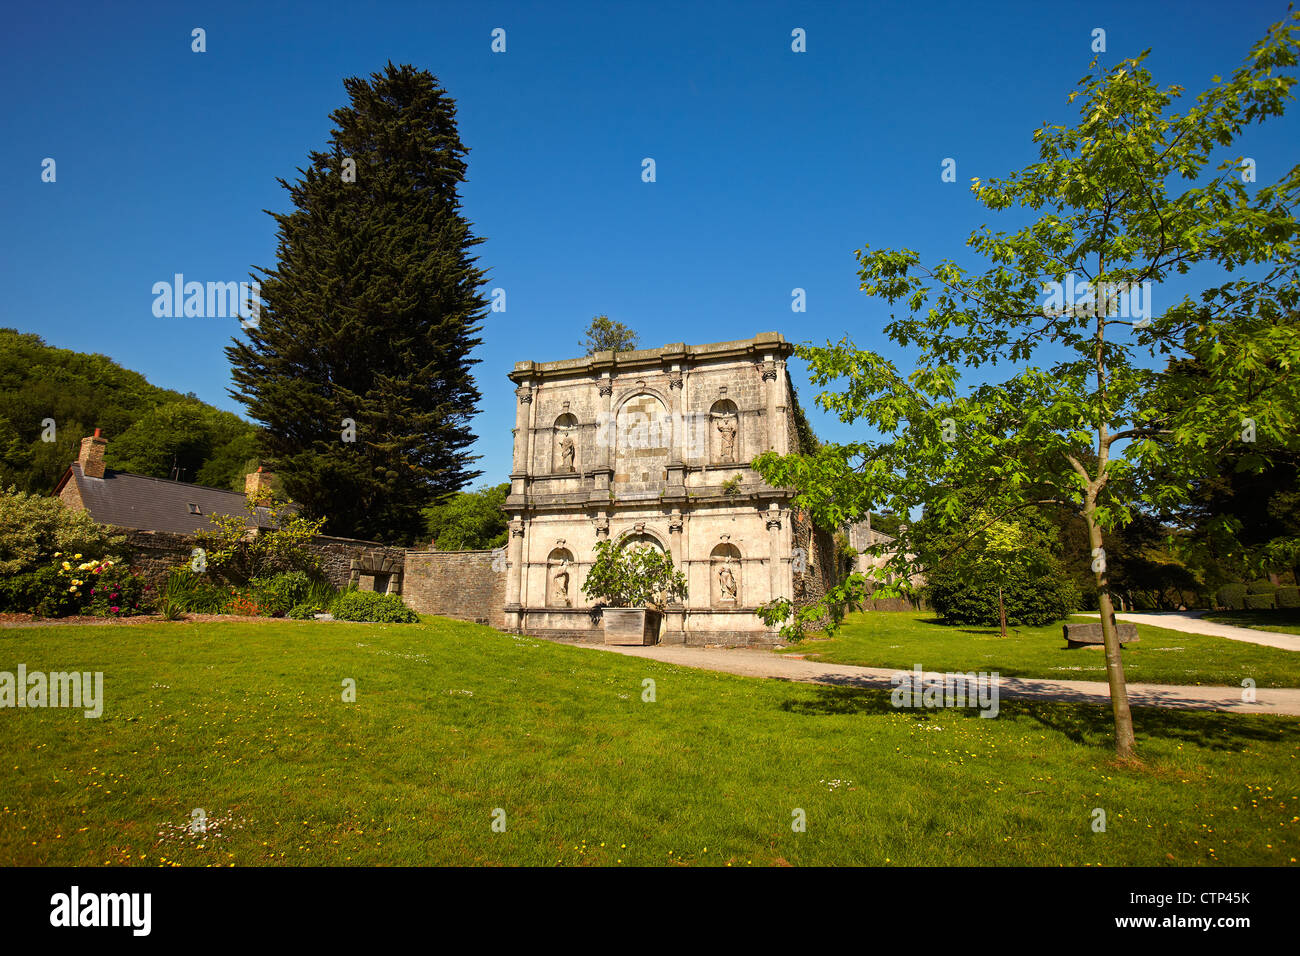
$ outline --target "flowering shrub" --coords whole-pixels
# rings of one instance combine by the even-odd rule
[[[143,580],[129,569],[110,561],[106,561],[88,570],[84,586],[87,595],[86,612],[97,616],[125,617],[148,612],[152,607],[155,596],[152,586],[144,584]]]
[[[230,614],[248,616],[258,616],[264,613],[262,609],[252,595],[240,593],[235,589],[231,589],[231,597],[227,606],[226,612]]]

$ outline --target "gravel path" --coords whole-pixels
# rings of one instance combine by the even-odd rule
[[[1119,613],[1115,616],[1118,620],[1190,633],[1208,635],[1265,646],[1300,652],[1300,636],[1241,627],[1201,620],[1202,611],[1174,611],[1172,612]],[[1095,614],[1074,615],[1100,619],[1100,615]]]
[[[754,649],[699,648],[676,645],[642,646],[573,645],[690,667],[742,675],[864,688],[892,689],[890,678],[896,669],[830,664]],[[1244,703],[1242,688],[1129,683],[1128,688],[1130,705],[1300,716],[1300,689],[1256,689],[1254,703]],[[1047,700],[1089,702],[1110,705],[1108,684],[1101,682],[1002,677],[999,686],[999,696],[1009,699]]]

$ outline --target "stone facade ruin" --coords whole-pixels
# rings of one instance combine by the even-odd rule
[[[832,535],[813,527],[792,505],[793,492],[768,486],[748,464],[768,449],[783,453],[799,450],[793,393],[785,363],[794,348],[775,332],[747,340],[593,355],[563,362],[518,362],[509,376],[515,386],[516,408],[505,574],[504,626],[507,630],[600,641],[599,602],[581,591],[597,542],[607,539],[643,544],[669,553],[688,579],[688,598],[666,607],[659,639],[663,643],[774,643],[778,635],[755,615],[756,607],[781,596],[801,603],[817,599],[836,574]]]

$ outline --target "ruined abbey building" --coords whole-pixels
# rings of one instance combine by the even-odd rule
[[[745,340],[693,346],[683,344],[545,363],[519,362],[508,377],[515,384],[516,406],[505,575],[504,627],[515,631],[600,641],[601,618],[581,589],[598,541],[609,538],[666,550],[687,577],[690,593],[682,603],[667,605],[660,636],[661,643],[772,643],[779,637],[754,614],[757,607],[780,596],[801,604],[819,598],[835,576],[834,540],[792,505],[793,491],[768,486],[748,464],[761,453],[799,451],[795,396],[785,366],[793,347],[775,332]]]

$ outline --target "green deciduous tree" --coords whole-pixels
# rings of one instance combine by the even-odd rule
[[[878,506],[958,522],[966,488],[979,487],[984,507],[997,519],[1038,503],[1065,503],[1084,520],[1101,611],[1118,755],[1134,756],[1134,736],[1109,593],[1105,535],[1144,507],[1161,508],[1185,499],[1193,479],[1206,473],[1218,455],[1244,441],[1245,423],[1267,442],[1295,447],[1295,412],[1300,406],[1300,329],[1292,317],[1298,300],[1296,199],[1300,191],[1300,166],[1287,169],[1273,186],[1243,183],[1243,158],[1229,149],[1245,127],[1282,113],[1295,81],[1298,14],[1272,27],[1231,78],[1217,79],[1185,113],[1173,111],[1182,89],[1157,87],[1139,55],[1109,70],[1095,69],[1069,98],[1082,101],[1077,123],[1036,130],[1041,160],[1005,179],[972,185],[976,198],[991,210],[1023,209],[1033,220],[1014,233],[977,229],[967,243],[989,266],[975,273],[948,259],[926,268],[915,251],[865,248],[858,253],[863,291],[909,309],[883,330],[897,344],[915,350],[916,368],[905,375],[883,356],[842,343],[799,348],[816,386],[844,381],[817,402],[844,421],[871,424],[884,440],[828,445],[812,456],[762,456],[755,465],[769,483],[795,487],[801,502],[835,525]],[[1194,269],[1205,290],[1139,318],[1149,286]],[[961,367],[978,367],[987,379],[1000,362],[1019,370],[1000,381],[962,384]],[[832,605],[851,597],[865,582],[853,575],[827,595]],[[906,531],[893,563],[902,578],[912,568]],[[1073,297],[1043,293],[1067,287],[1089,282],[1092,293]],[[1206,375],[1184,375],[1170,357],[1199,362]]]
[[[278,265],[263,274],[259,323],[227,350],[237,388],[233,393],[266,428],[262,450],[290,496],[314,516],[326,516],[332,534],[410,542],[423,532],[422,508],[472,481],[469,421],[480,398],[471,374],[477,330],[487,308],[480,289],[485,279],[470,251],[479,242],[459,208],[458,187],[465,180],[467,150],[457,134],[455,103],[429,72],[390,64],[383,72],[344,81],[351,103],[330,114],[334,125],[326,151],[311,152],[310,165],[288,189],[295,210],[274,216],[279,226]]]
[[[612,351],[616,352],[636,350],[639,336],[634,331],[602,314],[593,317],[587,329],[585,338],[579,342],[579,346],[584,349],[585,355],[592,355],[601,351]]]
[[[505,544],[507,535],[507,517],[502,509],[510,489],[509,481],[468,492],[460,492],[443,503],[425,508],[426,530],[431,538],[431,546],[440,550],[481,550],[494,549]]]

